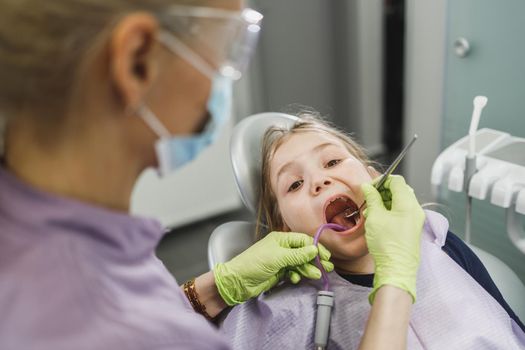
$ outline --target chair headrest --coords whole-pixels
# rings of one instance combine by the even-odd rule
[[[230,153],[236,184],[242,200],[245,205],[252,213],[256,213],[257,209],[259,194],[259,185],[262,161],[261,157],[262,143],[262,139],[266,130],[271,126],[286,127],[291,127],[299,118],[288,114],[272,112],[267,112],[249,116],[236,125],[232,132],[230,144]]]

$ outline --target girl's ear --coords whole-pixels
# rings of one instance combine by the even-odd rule
[[[367,169],[368,172],[373,179],[374,179],[380,176],[382,174],[376,170],[373,166],[368,166]]]

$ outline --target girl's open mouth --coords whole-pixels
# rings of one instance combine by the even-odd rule
[[[342,234],[350,234],[357,230],[361,226],[363,222],[362,217],[360,213],[349,218],[346,216],[358,209],[358,205],[354,201],[348,197],[344,195],[340,195],[333,198],[329,200],[327,204],[325,204],[325,218],[327,223],[334,223],[343,226],[347,228],[347,230],[337,233]]]

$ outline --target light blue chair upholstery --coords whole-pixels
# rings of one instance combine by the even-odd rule
[[[236,256],[254,243],[255,233],[255,223],[244,221],[233,221],[222,224],[215,229],[209,239],[208,244],[208,262],[210,269],[213,269],[216,263],[225,262]]]

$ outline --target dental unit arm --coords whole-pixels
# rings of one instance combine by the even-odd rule
[[[484,128],[469,136],[465,136],[447,148],[438,156],[433,165],[431,175],[431,183],[436,193],[438,187],[443,184],[451,191],[460,192],[466,192],[469,197],[481,200],[489,200],[492,204],[506,209],[506,227],[509,238],[520,251],[525,254],[525,232],[521,223],[521,215],[525,215],[525,138],[515,137],[507,133],[492,129]],[[474,171],[467,169],[466,161],[472,153],[470,142],[475,142],[475,167]]]

